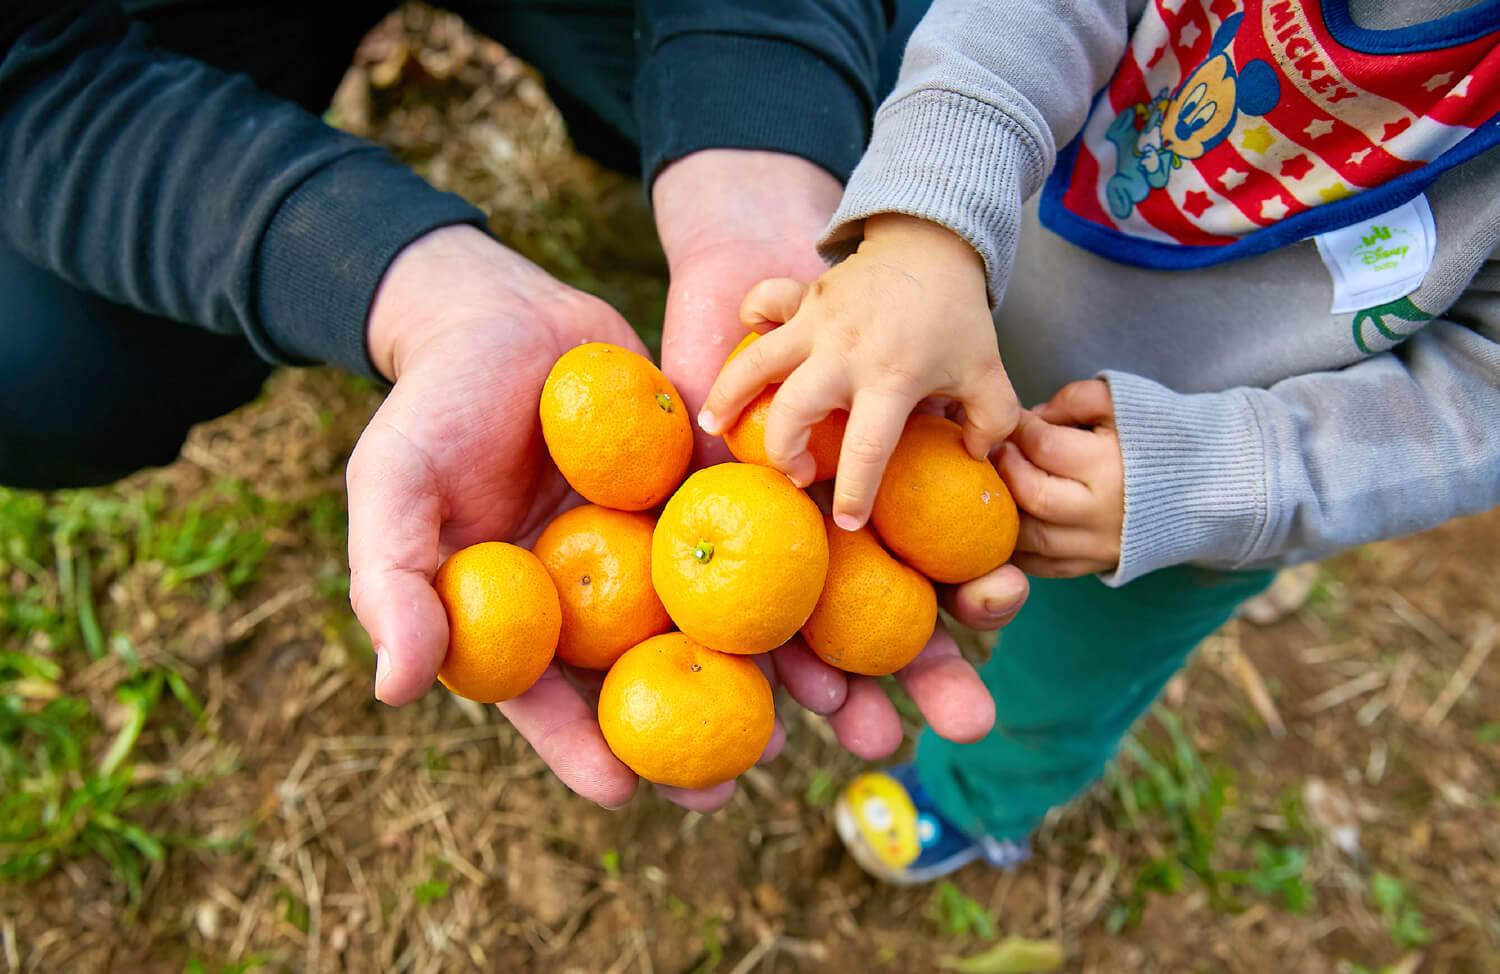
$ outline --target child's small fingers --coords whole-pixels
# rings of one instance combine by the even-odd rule
[[[970,390],[960,397],[963,404],[963,436],[965,445],[971,455],[977,458],[985,457],[1011,434],[1019,421],[1021,410],[1012,388],[997,358],[993,368],[986,371],[983,377],[971,384]]]
[[[866,390],[854,397],[840,451],[832,509],[835,523],[846,530],[855,530],[867,521],[885,469],[915,404],[911,398],[890,392]]]
[[[776,325],[789,321],[796,313],[808,289],[808,285],[790,278],[771,278],[763,281],[752,287],[743,300],[739,312],[740,321],[748,328],[759,333],[764,333]]]
[[[783,381],[777,390],[767,414],[764,436],[766,461],[793,479],[801,487],[813,482],[816,464],[806,449],[811,426],[848,402],[846,389],[839,375],[817,367],[806,361]]]
[[[1033,517],[1021,518],[1016,545],[1016,551],[1039,555],[1058,561],[1073,559],[1096,561],[1118,557],[1118,551],[1112,552],[1103,534],[1093,529],[1044,521]]]
[[[1049,578],[1053,579],[1074,578],[1113,570],[1117,562],[1104,563],[1085,559],[1054,559],[1043,556],[1017,552],[1012,558],[1011,564],[1017,566],[1030,578]]]
[[[1032,464],[1054,475],[1082,481],[1097,467],[1099,445],[1091,432],[1064,425],[1054,425],[1032,412],[1023,411],[1011,438]]]
[[[1113,404],[1108,384],[1103,380],[1093,379],[1073,382],[1064,386],[1046,403],[1036,409],[1036,413],[1048,422],[1064,426],[1090,426],[1112,423],[1114,418]]]
[[[806,358],[807,344],[793,329],[752,343],[725,363],[710,389],[698,418],[699,426],[710,435],[718,435],[730,426],[741,411],[766,385],[781,381]]]
[[[1058,523],[1081,523],[1092,508],[1093,497],[1085,486],[1077,481],[1052,475],[1032,462],[1013,442],[1004,443],[996,460],[997,468],[1020,509],[1035,518]]]

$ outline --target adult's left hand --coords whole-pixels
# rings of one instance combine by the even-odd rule
[[[662,367],[696,417],[726,357],[746,332],[738,317],[739,305],[752,286],[772,276],[811,281],[827,269],[814,244],[841,198],[842,185],[826,170],[797,156],[765,151],[712,149],[699,151],[671,164],[655,180],[652,190],[657,229],[669,264],[670,280],[662,338]],[[721,440],[703,432],[694,423],[697,465],[731,459]]]

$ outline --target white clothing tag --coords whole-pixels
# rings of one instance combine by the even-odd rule
[[[1317,235],[1315,239],[1318,250],[1333,279],[1332,314],[1352,312],[1389,302],[1413,292],[1420,286],[1434,260],[1436,236],[1433,216],[1425,195],[1420,195],[1401,206],[1354,225]]]

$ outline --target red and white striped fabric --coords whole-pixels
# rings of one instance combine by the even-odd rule
[[[1080,137],[1064,152],[1043,196],[1043,218],[1053,229],[1107,256],[1152,266],[1197,266],[1264,250],[1363,218],[1415,195],[1442,170],[1495,143],[1500,112],[1500,12],[1493,1],[1461,22],[1451,18],[1398,31],[1369,31],[1353,25],[1345,4],[1269,0],[1155,0],[1140,20],[1119,69],[1096,101]],[[1383,188],[1365,207],[1348,204]]]

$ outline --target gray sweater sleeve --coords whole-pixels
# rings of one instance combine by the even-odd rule
[[[819,246],[826,259],[839,260],[859,247],[864,218],[884,211],[911,214],[946,226],[967,240],[984,259],[992,303],[999,303],[1012,266],[1019,231],[1022,201],[1038,190],[1054,163],[1058,148],[1080,131],[1093,95],[1102,88],[1124,51],[1127,7],[1119,0],[1090,0],[1064,4],[1007,0],[936,0],[910,38],[895,88],[877,112],[870,144],[850,179],[843,199]]]
[[[1500,336],[1500,261],[1489,261],[1455,306],[1397,347],[1338,371],[1294,376],[1263,389],[1242,387],[1216,393],[1185,395],[1135,375],[1108,371],[1126,470],[1126,508],[1120,565],[1102,580],[1115,587],[1161,567],[1186,562],[1227,569],[1267,568],[1313,560],[1371,541],[1403,536],[1500,505]]]

